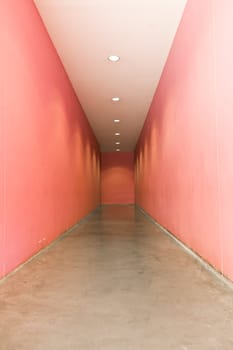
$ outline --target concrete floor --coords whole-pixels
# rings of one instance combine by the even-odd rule
[[[202,267],[139,212],[129,206],[109,206],[97,211],[70,234],[37,257],[0,285],[0,350],[7,350],[153,350],[157,349],[166,350],[178,349],[183,350],[233,350],[233,292]]]

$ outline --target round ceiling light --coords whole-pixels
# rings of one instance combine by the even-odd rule
[[[115,142],[116,145],[120,145],[120,142]]]
[[[117,150],[116,148],[116,151],[120,151],[119,147]]]
[[[116,62],[120,60],[120,57],[116,55],[110,55],[108,58],[108,60],[112,62]]]
[[[120,100],[120,98],[118,97],[112,97],[112,101],[115,102],[121,101]]]
[[[118,132],[116,132],[115,135],[118,136],[121,134]]]
[[[116,123],[119,123],[121,121],[118,119],[114,119],[115,124]]]

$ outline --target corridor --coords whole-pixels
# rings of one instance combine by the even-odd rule
[[[15,273],[0,284],[0,350],[130,350],[153,350],[157,349],[166,350],[174,349],[185,350],[233,350],[233,298],[232,291],[198,263],[138,210],[131,206],[114,205],[101,207],[73,229],[69,234],[65,235]]]

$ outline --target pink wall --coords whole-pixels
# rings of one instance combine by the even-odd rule
[[[100,169],[99,148],[69,81],[38,14],[31,0],[18,1],[14,0],[0,1],[0,89],[1,93],[0,106],[0,242],[0,278],[6,274],[50,242],[96,207],[99,203],[100,195],[99,191]]]
[[[136,203],[142,207],[154,218],[224,274],[233,279],[233,217],[232,213],[233,187],[233,102],[232,94],[233,88],[233,37],[232,24],[233,2],[229,0],[220,1],[216,0],[189,0],[181,23],[154,98],[143,130],[136,151]]]
[[[102,204],[127,204],[134,203],[134,154],[131,152],[108,152],[106,153],[102,153],[101,170],[101,192]]]

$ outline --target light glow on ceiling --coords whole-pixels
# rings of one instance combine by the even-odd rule
[[[118,132],[116,132],[115,135],[118,136],[121,134]]]
[[[116,123],[119,123],[121,121],[118,119],[114,119],[115,124]]]
[[[108,60],[112,62],[116,62],[120,60],[120,57],[116,55],[110,55],[108,58]]]
[[[120,98],[118,97],[112,97],[112,101],[115,102],[121,101],[120,100]]]

